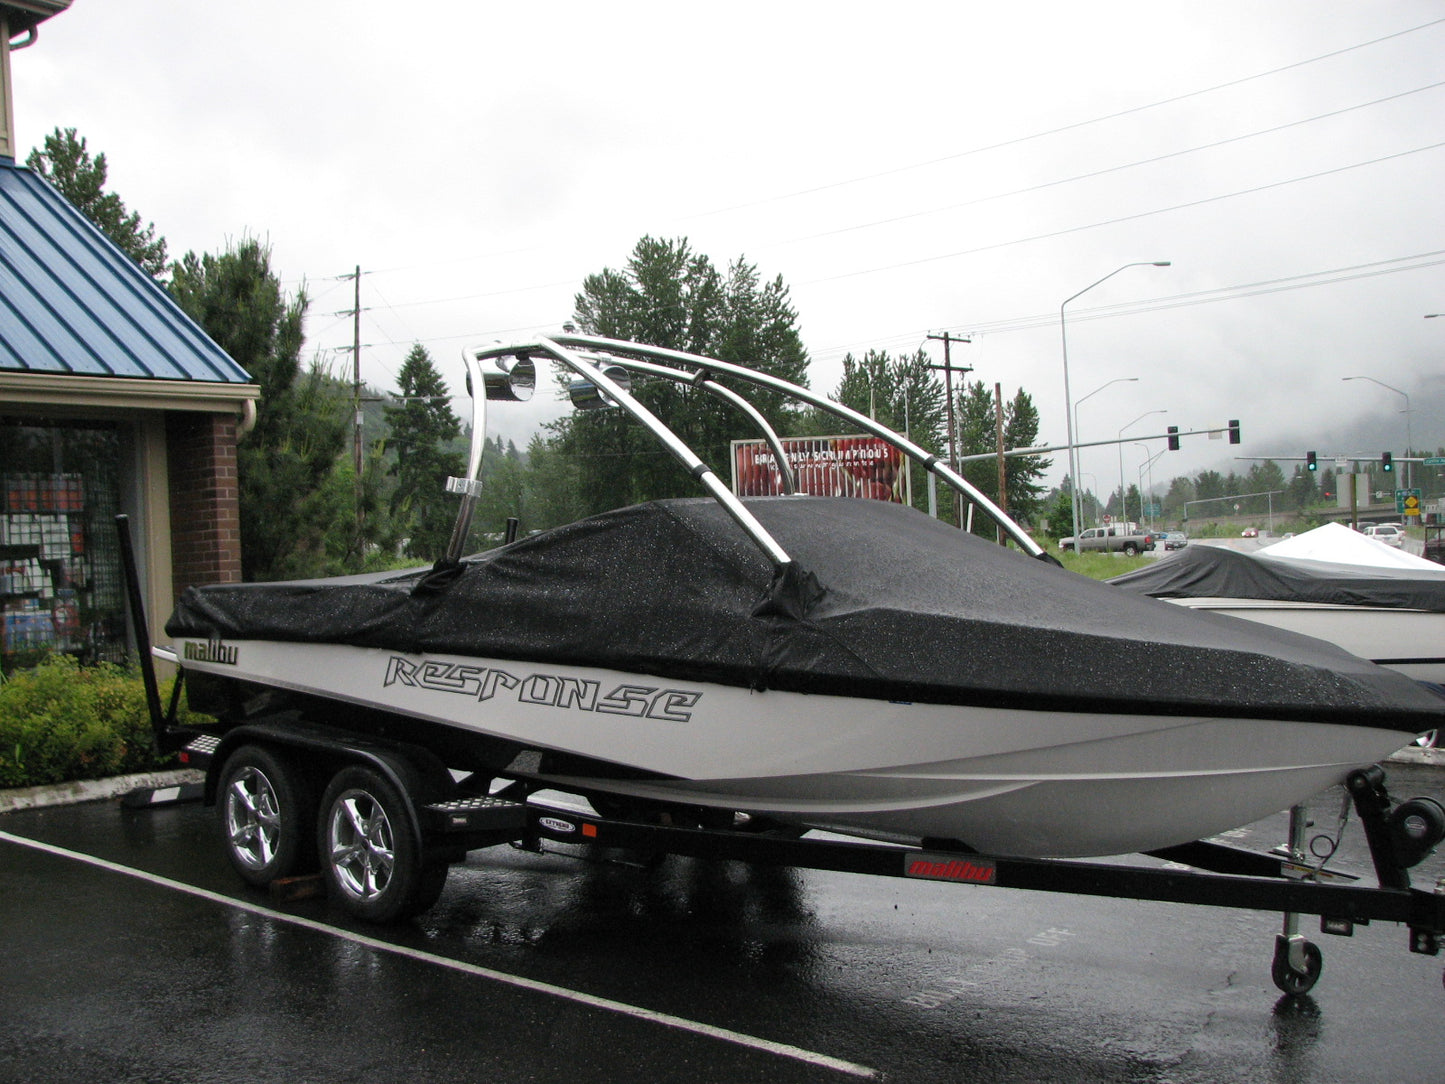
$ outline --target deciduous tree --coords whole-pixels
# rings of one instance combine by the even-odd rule
[[[622,270],[608,269],[587,277],[575,303],[574,320],[585,333],[630,340],[744,364],[795,383],[806,383],[807,357],[797,327],[797,318],[781,276],[763,283],[755,266],[739,258],[724,278],[707,257],[693,252],[686,239],[666,241],[644,236]],[[552,425],[549,445],[554,452],[574,458],[581,499],[593,511],[660,497],[696,494],[695,483],[651,436],[616,409],[573,414]],[[666,380],[644,379],[632,383],[636,398],[675,431],[719,476],[727,477],[730,439],[755,436],[743,416],[707,392]],[[785,435],[800,415],[777,394],[739,387]]]

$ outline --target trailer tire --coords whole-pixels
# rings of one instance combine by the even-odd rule
[[[376,770],[361,766],[343,768],[330,782],[321,802],[317,836],[323,874],[330,897],[351,915],[366,921],[384,923],[409,917],[431,907],[441,894],[448,871],[447,862],[429,858],[421,851],[413,827],[413,815],[406,797]]]
[[[314,868],[314,797],[308,781],[294,761],[266,746],[251,744],[241,746],[227,758],[219,778],[217,807],[220,831],[227,856],[241,879],[257,887]]]

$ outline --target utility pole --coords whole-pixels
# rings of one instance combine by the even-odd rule
[[[1004,512],[1008,511],[1006,487],[1006,466],[1004,440],[1004,411],[1001,395],[1001,383],[995,383],[997,469],[998,493],[998,505]],[[1000,545],[1006,545],[1006,539],[1001,528],[996,528],[996,539]]]
[[[357,264],[352,275],[341,275],[340,279],[351,278],[354,284],[353,333],[353,447],[354,469],[354,497],[356,532],[355,539],[356,554],[360,556],[363,525],[363,485],[362,481],[363,465],[363,417],[362,410],[360,352],[360,316],[361,312],[360,295],[361,268]]]
[[[354,281],[353,335],[354,435],[354,463],[358,488],[361,480],[363,457],[363,450],[361,398],[360,339],[360,283],[361,271],[358,264],[352,277]]]
[[[927,365],[928,369],[941,369],[945,372],[948,439],[949,467],[956,472],[958,468],[955,446],[956,429],[954,415],[954,400],[952,374],[956,371],[965,374],[972,372],[972,367],[952,368],[950,348],[952,342],[967,344],[972,342],[968,337],[953,337],[947,331],[940,335],[931,334],[927,335],[927,340],[941,340],[944,345],[945,360],[943,366]],[[955,490],[954,497],[956,523],[962,529],[962,496]]]

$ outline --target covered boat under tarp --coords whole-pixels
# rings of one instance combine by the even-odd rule
[[[982,540],[900,505],[843,498],[781,497],[748,500],[745,505],[795,559],[780,575],[717,504],[708,499],[659,501],[595,516],[462,561],[460,567],[303,582],[212,586],[187,590],[166,628],[173,637],[341,644],[410,653],[569,664],[745,687],[926,703],[1079,712],[1256,717],[1421,731],[1440,725],[1441,699],[1420,686],[1320,641],[1193,613],[1112,588]]]
[[[1112,585],[1157,598],[1231,598],[1445,612],[1445,569],[1400,567],[1243,553],[1219,546],[1193,545],[1177,556],[1106,581]]]

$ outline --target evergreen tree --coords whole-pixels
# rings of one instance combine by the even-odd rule
[[[1006,459],[1006,489],[1010,514],[1016,519],[1024,521],[1032,519],[1042,506],[1045,489],[1040,480],[1052,465],[1052,459],[1036,456],[1011,456]],[[1007,449],[1019,449],[1038,446],[1040,424],[1038,411],[1030,395],[1021,388],[1005,407],[1004,442]]]
[[[583,498],[580,482],[580,472],[577,459],[559,450],[552,441],[536,433],[529,444],[526,456],[527,467],[523,479],[523,529],[527,531],[540,530],[572,522],[587,515],[588,507]]]
[[[1258,513],[1265,513],[1272,509],[1279,511],[1283,506],[1283,498],[1287,485],[1284,473],[1277,463],[1271,460],[1264,460],[1251,466],[1247,475],[1242,481],[1246,492],[1259,495],[1250,498],[1247,505],[1249,510]]]
[[[891,358],[888,353],[869,350],[861,360],[848,353],[843,360],[843,377],[830,398],[903,434],[929,452],[946,457],[945,391],[937,374],[929,368],[929,357],[921,350],[909,357]],[[928,498],[926,469],[914,462],[910,465],[914,507],[927,509]],[[813,427],[819,435],[836,433],[839,420],[834,416],[821,412]]]
[[[1287,485],[1286,506],[1295,511],[1306,511],[1313,507],[1319,498],[1315,480],[1315,472],[1308,471],[1303,464],[1297,464]]]
[[[390,432],[389,445],[397,457],[390,473],[397,479],[391,498],[391,509],[410,527],[406,550],[409,556],[435,560],[445,554],[458,511],[459,498],[445,491],[447,477],[462,475],[466,467],[464,457],[445,448],[461,434],[461,426],[450,405],[448,388],[425,348],[415,344],[398,372],[401,405],[384,409]]]
[[[1195,499],[1203,501],[1223,497],[1229,492],[1226,488],[1226,479],[1216,471],[1206,469],[1194,478],[1194,486],[1196,494]],[[1220,512],[1218,507],[1211,507],[1204,510],[1205,515],[1216,515]]]
[[[128,211],[119,196],[105,191],[108,170],[105,154],[90,157],[85,139],[77,136],[77,129],[57,129],[45,138],[43,149],[34,149],[26,159],[26,165],[53,185],[76,208],[153,277],[160,278],[166,269],[166,241],[156,237],[153,223],[142,224],[139,213]]]
[[[997,411],[994,393],[981,380],[964,384],[957,396],[955,406],[955,423],[958,429],[958,450],[961,457],[994,451],[998,449]],[[1027,520],[1038,511],[1044,488],[1038,481],[1053,462],[1040,456],[1018,456],[1005,458],[1005,489],[1009,514],[1015,519]],[[1035,446],[1038,437],[1039,417],[1030,397],[1021,388],[1004,408],[1003,439],[1005,450]],[[999,499],[998,469],[996,459],[963,463],[963,476],[984,494],[997,503]],[[993,524],[976,519],[974,528],[980,533],[993,534]]]
[[[270,249],[249,238],[220,255],[190,253],[172,268],[171,292],[184,310],[256,381],[262,391],[255,427],[238,442],[237,456],[243,576],[248,580],[266,580],[318,574],[326,568],[326,543],[336,525],[323,491],[346,443],[349,404],[338,393],[340,385],[316,365],[301,373],[302,322],[307,303],[304,290],[288,300],[270,267]]]
[[[1172,479],[1164,500],[1164,514],[1167,519],[1182,521],[1186,520],[1187,503],[1195,499],[1196,489],[1192,480],[1182,476]]]

